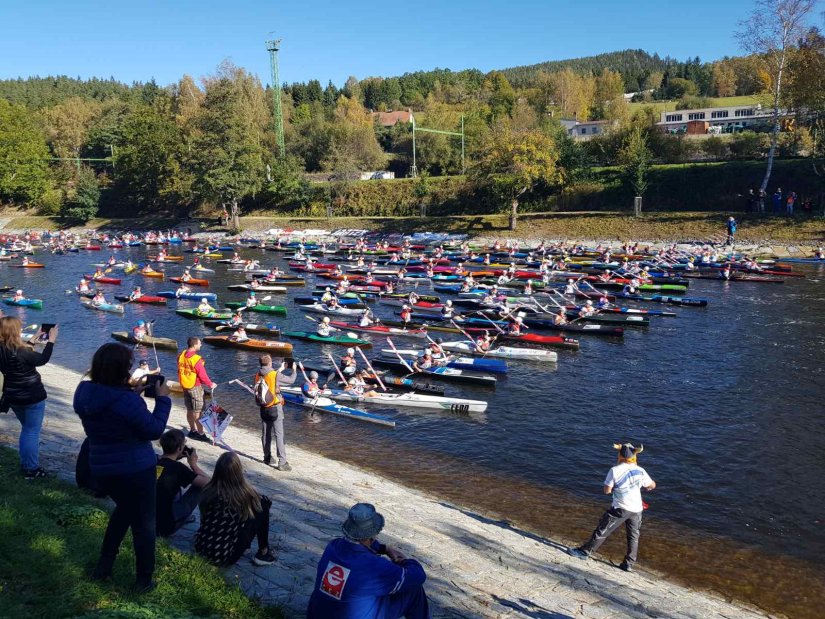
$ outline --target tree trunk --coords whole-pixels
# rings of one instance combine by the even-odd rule
[[[780,127],[780,117],[779,119],[781,89],[782,79],[786,55],[785,51],[783,50],[777,73],[776,83],[774,88],[773,99],[773,125],[771,133],[771,143],[768,156],[768,161],[766,171],[760,189],[762,191],[767,191],[767,187],[771,176]]]
[[[509,228],[511,231],[515,231],[517,226],[518,208],[519,202],[518,198],[513,198],[511,201],[511,210],[509,220]]]
[[[233,229],[236,231],[240,230],[239,206],[237,199],[233,197],[232,202],[231,210],[231,214],[233,225]]]

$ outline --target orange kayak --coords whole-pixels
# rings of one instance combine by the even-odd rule
[[[184,282],[181,277],[171,277],[170,281],[178,283],[183,283],[188,285],[203,286],[209,287],[209,280],[203,279],[192,278]]]
[[[10,265],[10,266],[18,268],[44,268],[45,265],[40,263],[29,262],[28,264],[22,264]]]
[[[251,339],[241,342],[231,340],[229,336],[207,336],[202,338],[205,343],[220,347],[226,347],[237,348],[245,350],[266,351],[273,352],[278,355],[288,355],[292,353],[293,348],[292,344],[286,342]]]

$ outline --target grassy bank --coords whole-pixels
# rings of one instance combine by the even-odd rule
[[[247,619],[283,616],[277,609],[266,608],[247,598],[237,587],[228,585],[218,570],[197,557],[172,549],[162,542],[158,542],[157,590],[147,595],[138,597],[129,593],[134,579],[134,559],[129,535],[118,559],[112,582],[103,584],[90,581],[88,576],[96,561],[108,516],[102,508],[105,504],[92,499],[67,483],[59,481],[24,481],[19,474],[16,451],[0,447],[0,597],[0,617],[20,617],[147,618],[234,617]]]

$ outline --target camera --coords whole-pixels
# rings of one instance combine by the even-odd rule
[[[193,454],[194,450],[194,448],[190,446],[187,446],[183,448],[182,457],[189,457]]]
[[[164,383],[165,377],[161,375],[156,375],[150,374],[144,377],[146,388],[144,392],[144,395],[149,398],[156,398],[156,385]]]

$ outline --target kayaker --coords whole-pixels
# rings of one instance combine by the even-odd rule
[[[325,315],[319,323],[316,330],[317,336],[328,338],[332,336],[333,327],[330,326],[330,318]]]
[[[240,263],[244,262],[242,258],[240,256],[238,252],[234,252],[231,261],[233,263]]]
[[[165,250],[161,248],[158,253],[157,257],[157,261],[160,262],[165,261],[167,257]]]
[[[244,326],[240,325],[229,338],[232,342],[244,342],[249,341],[250,338],[247,335]]]
[[[553,321],[553,325],[565,325],[568,323],[565,312],[562,308],[560,311],[554,314]]]
[[[347,292],[347,288],[343,281],[344,280],[341,280],[336,287],[334,294],[344,294]]]
[[[371,318],[371,313],[368,307],[362,314],[359,321],[359,327],[368,327],[373,325],[373,321]]]
[[[441,308],[440,313],[443,318],[452,318],[454,314],[453,304],[452,300],[447,300],[443,307]]]
[[[528,279],[525,286],[523,291],[525,295],[532,295],[533,293],[532,279]]]
[[[412,316],[412,310],[409,305],[405,303],[402,307],[400,314],[401,321],[407,326],[411,322]]]
[[[378,395],[375,390],[371,389],[367,390],[365,388],[366,383],[362,382],[356,377],[354,376],[348,380],[344,390],[348,394],[358,397],[374,397]]]
[[[114,255],[110,255],[110,256],[107,262],[108,266],[111,267],[115,265],[117,261]]]
[[[257,306],[259,302],[254,291],[251,291],[248,297],[245,302],[245,307],[250,308]]]
[[[191,274],[190,269],[189,267],[186,267],[183,273],[179,279],[183,282],[187,282],[191,280],[192,278]]]
[[[340,308],[340,304],[338,299],[336,296],[332,296],[328,301],[326,305],[328,309],[336,309]]]
[[[139,362],[139,367],[132,372],[129,379],[129,383],[131,386],[135,386],[139,383],[141,379],[148,375],[155,375],[160,373],[160,368],[156,368],[155,370],[150,370],[149,365],[147,360],[144,359]]]
[[[724,279],[725,280],[730,280],[731,278],[731,267],[729,263],[726,263],[720,272],[720,278]]]
[[[347,275],[343,275],[339,285],[343,287],[345,291],[349,288],[350,284],[350,282]]]
[[[176,289],[175,294],[176,298],[181,298],[182,295],[187,294],[192,292],[192,289],[188,286],[184,284],[182,284]]]
[[[612,280],[613,276],[611,272],[612,271],[608,269],[603,273],[598,276],[598,279],[602,282],[609,282]]]
[[[141,269],[141,273],[144,274],[151,274],[156,272],[151,265],[147,264]]]
[[[439,337],[434,341],[430,339],[430,349],[434,360],[436,361],[447,360],[447,355],[442,346],[443,342],[443,338]]]
[[[342,276],[343,274],[340,264],[336,264],[334,270],[333,268],[332,274],[336,276]]]
[[[600,309],[605,309],[609,307],[610,303],[607,296],[603,295],[601,296],[600,296],[597,303],[597,307]]]
[[[592,300],[587,300],[584,306],[581,307],[578,314],[580,318],[583,318],[595,315],[597,311],[593,306]]]
[[[603,489],[604,494],[612,494],[612,507],[604,513],[588,541],[584,544],[567,552],[573,556],[583,559],[590,557],[615,530],[625,523],[627,533],[627,552],[619,568],[630,573],[637,559],[638,548],[644,503],[641,496],[641,490],[653,491],[657,485],[644,469],[637,464],[637,457],[643,450],[643,446],[637,448],[630,443],[613,445],[618,451],[618,464],[611,468],[604,482]]]
[[[215,311],[215,309],[211,306],[206,298],[201,298],[199,305],[196,309],[196,313],[202,316],[207,315]]]
[[[29,261],[28,257],[24,256],[21,263],[23,266],[27,266],[29,265]]]
[[[523,325],[523,318],[520,316],[515,316],[512,320],[508,325],[508,335],[515,336],[520,336],[522,333],[522,329],[527,327]]]
[[[132,259],[127,259],[127,260],[124,265],[124,272],[128,272],[134,269],[135,267],[134,263],[130,260]]]
[[[100,267],[96,267],[95,273],[93,274],[92,279],[97,280],[103,277],[105,277],[105,273],[102,271]]]
[[[106,301],[102,291],[101,290],[97,290],[91,302],[94,306],[98,307],[102,305],[106,304]]]
[[[301,392],[305,403],[314,403],[316,399],[320,394],[321,390],[317,382],[318,378],[318,372],[313,370],[309,372],[307,381],[305,381],[301,387]]]
[[[628,294],[635,295],[637,291],[639,284],[638,279],[637,281],[634,277],[631,281],[625,284],[622,290],[623,294]]]
[[[697,270],[694,257],[692,255],[688,260],[686,264],[685,269],[688,271],[693,271]]]
[[[820,260],[825,259],[825,249],[822,248],[824,247],[818,247],[816,251],[815,252],[813,257]]]
[[[244,324],[242,313],[240,309],[238,309],[235,314],[232,315],[227,324],[229,326],[234,328]]]
[[[249,287],[253,289],[254,290],[260,288],[261,284],[258,279],[252,279],[250,283],[249,282]]]
[[[148,333],[146,328],[145,321],[139,320],[136,326],[132,330],[132,335],[137,341],[141,341]]]
[[[574,296],[579,290],[573,279],[568,279],[564,291],[564,296]]]
[[[198,268],[201,266],[200,263],[200,257],[196,255],[193,259],[193,267]]]
[[[142,297],[143,295],[140,286],[134,286],[133,290],[129,296],[129,301],[133,301]]]
[[[472,287],[470,276],[468,275],[465,279],[461,286],[460,291],[462,293],[467,293],[471,291]]]
[[[204,404],[204,386],[214,389],[218,385],[211,380],[206,372],[204,359],[199,353],[203,342],[197,337],[193,336],[188,338],[187,349],[180,354],[177,361],[178,375],[178,380],[184,392],[184,401],[189,429],[188,437],[197,440],[205,441],[209,440],[200,421],[200,417]]]
[[[343,375],[348,378],[349,377],[354,376],[357,370],[357,361],[355,357],[355,349],[351,347],[347,349],[347,350],[345,355],[340,358],[340,369]]]
[[[15,293],[12,299],[13,301],[17,302],[21,301],[25,299],[25,297],[22,290],[18,289]]]
[[[433,364],[432,352],[429,348],[425,348],[423,352],[422,356],[415,360],[412,365],[413,369],[418,372],[432,368]]]

